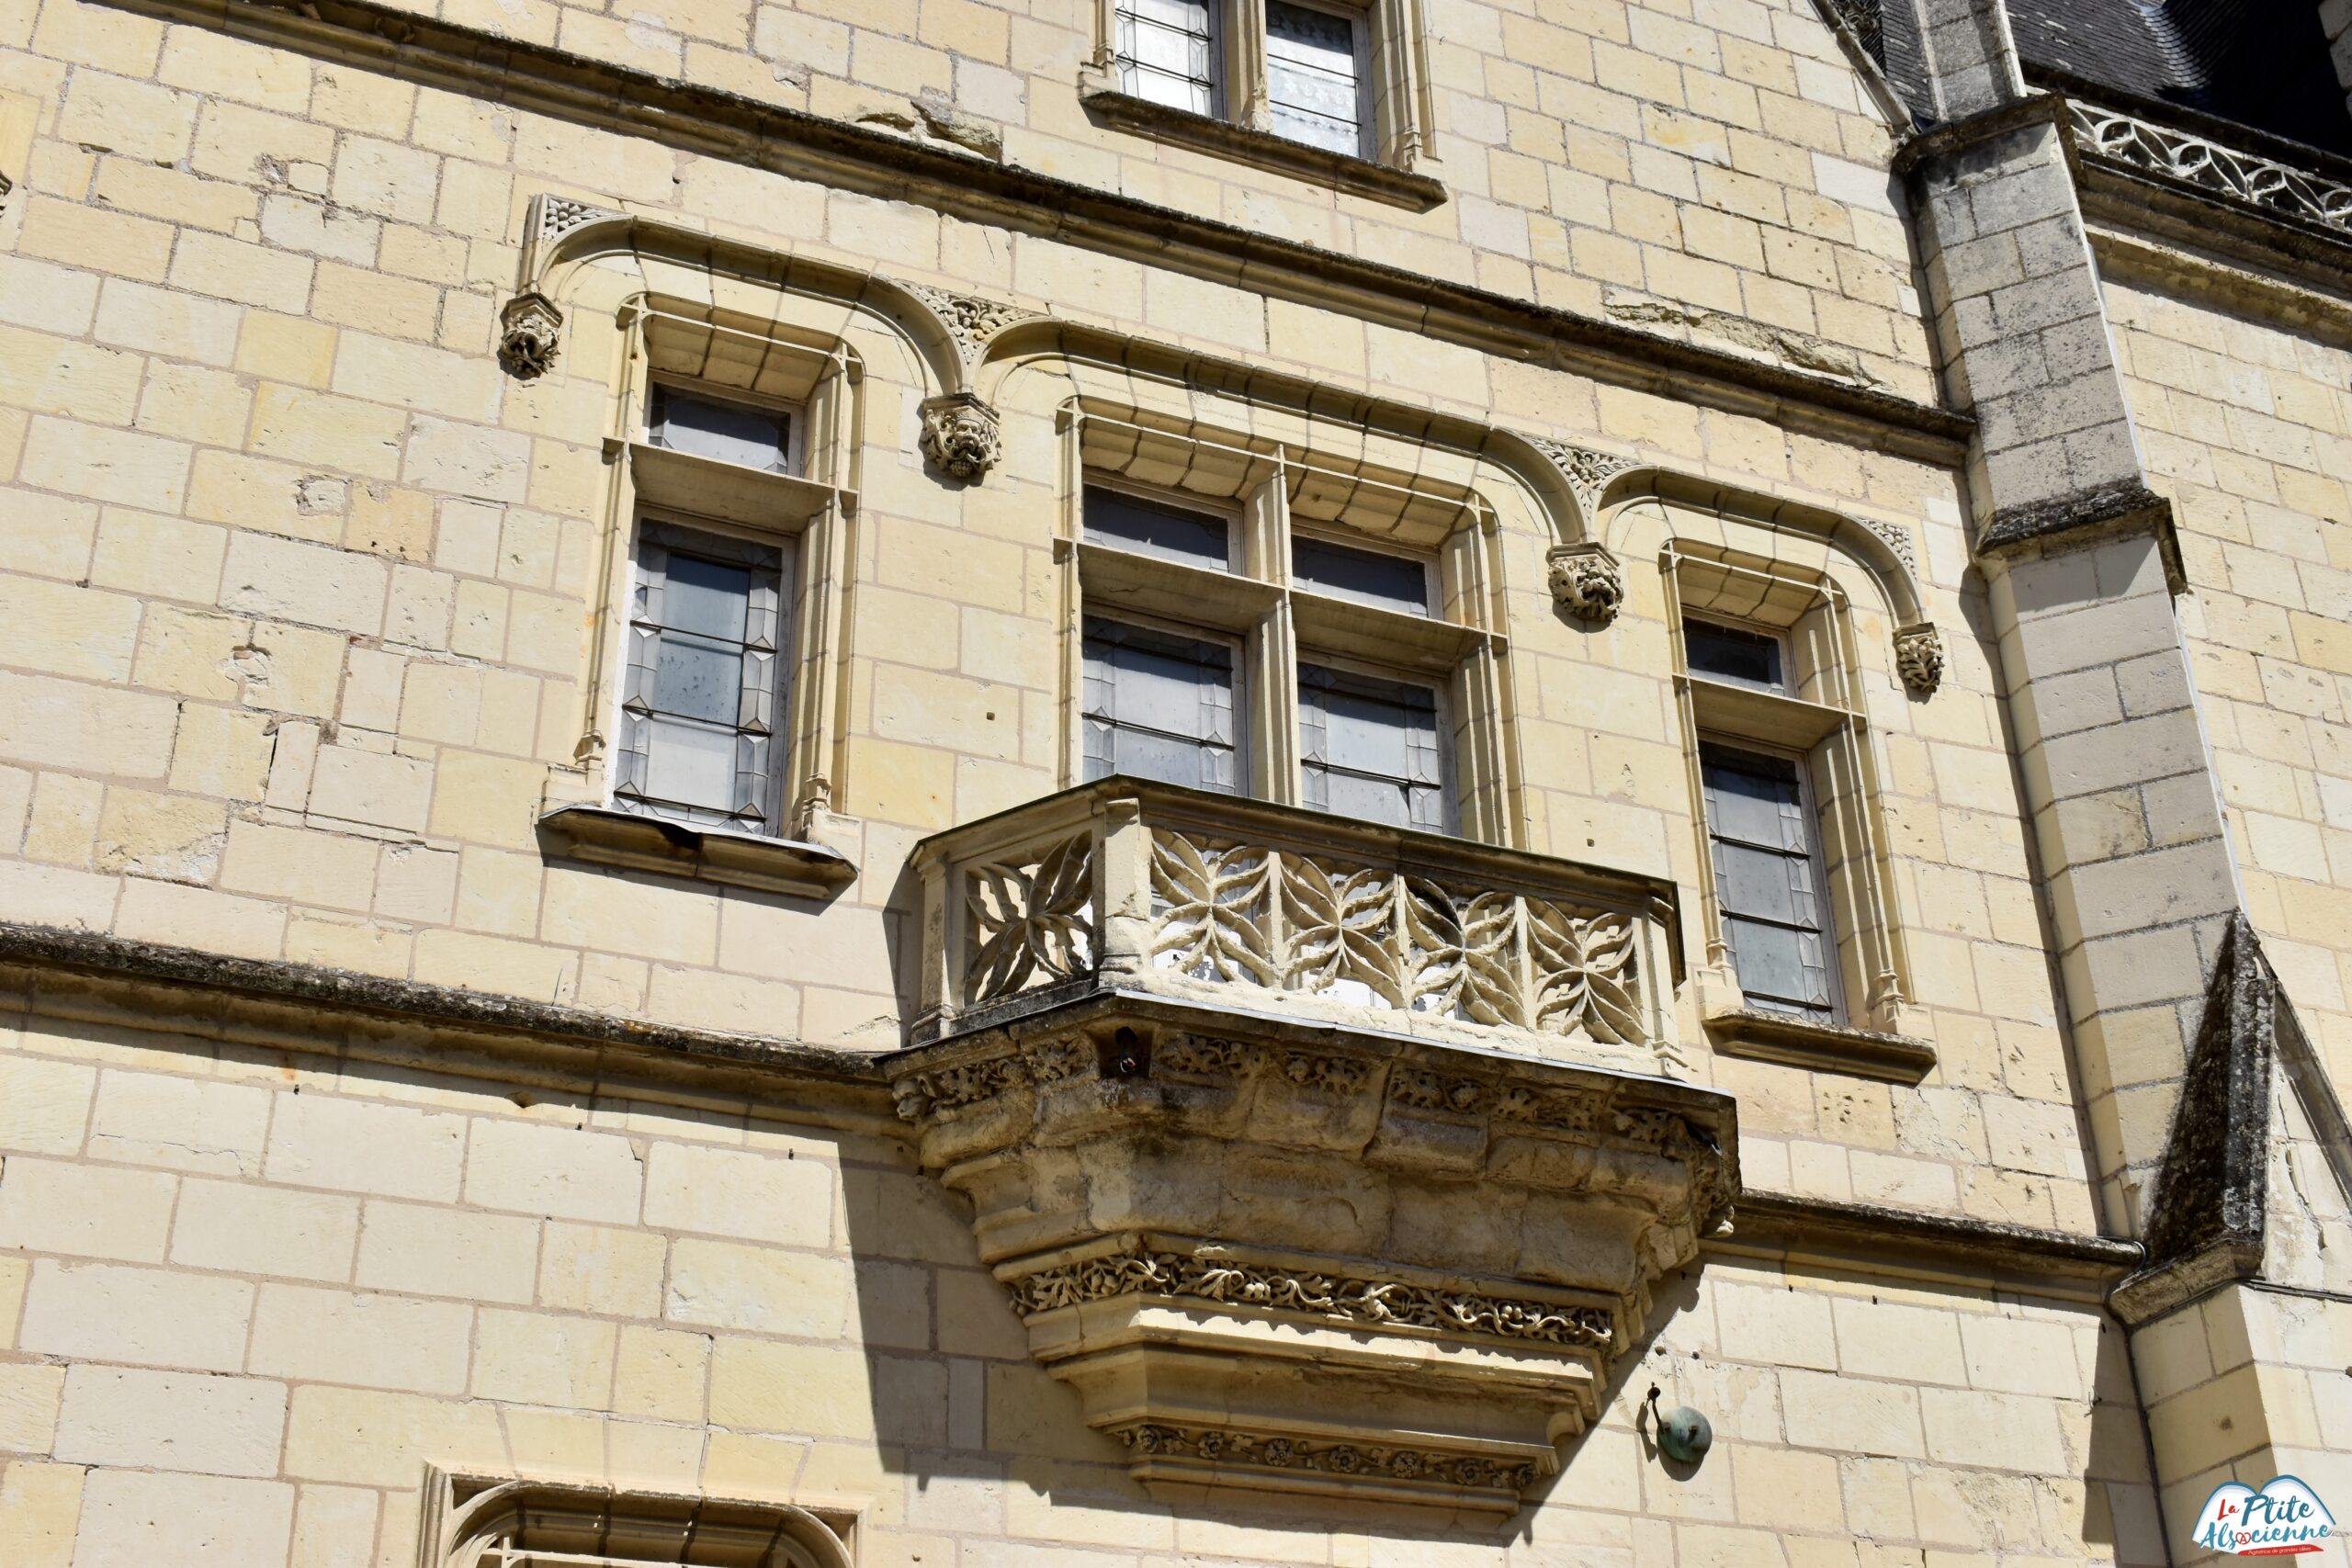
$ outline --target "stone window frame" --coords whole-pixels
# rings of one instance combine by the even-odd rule
[[[1363,97],[1372,120],[1365,156],[1353,156],[1279,135],[1271,129],[1264,0],[1209,0],[1216,47],[1217,113],[1204,115],[1130,94],[1124,88],[1118,51],[1118,0],[1095,0],[1094,51],[1080,69],[1080,99],[1091,117],[1114,128],[1189,145],[1209,152],[1389,204],[1427,211],[1446,200],[1434,146],[1434,110],[1421,0],[1312,0],[1313,8],[1351,11],[1363,17]]]
[[[416,1568],[855,1568],[858,1515],[845,1508],[619,1488],[589,1483],[492,1477],[448,1472],[427,1464],[419,1515]]]
[[[1847,591],[1827,570],[1685,539],[1669,539],[1659,557],[1676,705],[1687,772],[1706,963],[1694,972],[1702,1020],[1718,1053],[1855,1076],[1916,1082],[1935,1061],[1933,1046],[1906,1033],[1908,964],[1893,893],[1877,755],[1862,687],[1854,608]],[[1700,748],[1709,741],[1800,758],[1826,899],[1826,923],[1836,946],[1832,982],[1840,1004],[1836,1022],[1805,1020],[1750,1007],[1730,960],[1709,837]],[[1694,674],[1686,660],[1685,624],[1691,618],[1781,636],[1785,694]]]
[[[1306,810],[1297,671],[1302,661],[1426,685],[1439,693],[1448,789],[1446,831],[1475,841],[1524,847],[1502,666],[1509,649],[1490,592],[1499,575],[1498,517],[1479,494],[1339,457],[1289,442],[1211,429],[1137,410],[1091,407],[1081,399],[1064,409],[1062,505],[1054,550],[1063,568],[1062,787],[1083,781],[1083,625],[1090,613],[1156,622],[1172,630],[1201,629],[1242,640],[1236,701],[1248,703],[1239,735],[1250,777],[1239,795]],[[1204,512],[1231,506],[1238,517],[1240,566],[1225,573],[1182,566],[1085,538],[1083,492],[1104,483]],[[1288,546],[1295,535],[1430,558],[1436,590],[1428,617],[1354,603],[1293,583]],[[1424,550],[1399,529],[1430,533]],[[1089,602],[1115,593],[1115,610]]]
[[[605,451],[611,475],[591,610],[588,666],[582,686],[576,785],[560,797],[553,789],[539,826],[551,847],[576,859],[809,897],[825,897],[855,876],[851,847],[832,809],[831,755],[838,741],[836,644],[844,612],[848,538],[858,499],[851,479],[863,367],[847,344],[779,321],[753,322],[686,299],[639,294],[618,308],[619,360]],[[786,646],[779,649],[781,705],[771,764],[781,810],[775,835],[691,825],[648,815],[619,803],[614,794],[627,682],[629,608],[641,532],[660,525],[777,545],[791,559]],[[655,444],[650,424],[656,385],[792,412],[792,472],[767,471]]]

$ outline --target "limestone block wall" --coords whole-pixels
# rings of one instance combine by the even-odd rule
[[[1646,1350],[1623,1363],[1601,1425],[1576,1444],[1542,1502],[1500,1535],[1364,1529],[1360,1519],[1168,1507],[1131,1485],[1118,1448],[1083,1427],[1074,1398],[1034,1366],[1002,1288],[975,1265],[967,1224],[887,1134],[813,1125],[786,1083],[762,1103],[623,1075],[568,1085],[537,1070],[460,1077],[385,1037],[363,1059],[285,1040],[250,1045],[215,1021],[72,1021],[16,1001],[0,1033],[0,1538],[12,1568],[141,1564],[412,1568],[423,1466],[818,1504],[854,1510],[870,1568],[1170,1568],[1178,1562],[1368,1568],[1911,1563],[2001,1556],[2052,1564],[2162,1562],[2121,1345],[2095,1303],[1939,1270],[1724,1252],[1661,1287]],[[1668,1472],[1647,1443],[1650,1386],[1710,1414],[1717,1441],[1696,1472]]]
[[[2106,288],[2152,477],[2175,501],[2184,565],[2196,592],[2179,601],[2195,667],[2200,707],[2251,918],[2340,1094],[2352,1085],[2352,354],[2328,336],[2292,330],[2151,280],[2124,279]]]
[[[1265,173],[1227,158],[1110,128],[1080,106],[1079,72],[1097,48],[1097,0],[1012,7],[968,0],[813,0],[796,5],[707,0],[619,12],[557,0],[402,4],[399,8],[831,118],[894,130],[1190,212],[1535,300],[1704,338],[1923,397],[1930,385],[1905,237],[1884,175],[1890,130],[1811,0],[1603,3],[1553,15],[1478,0],[1410,6],[1425,28],[1423,172],[1443,179],[1453,197],[1427,213]],[[659,205],[670,197],[667,164],[647,159],[617,195]],[[603,188],[557,157],[543,172]]]
[[[824,908],[543,857],[531,823],[545,801],[575,796],[595,560],[606,544],[613,361],[577,346],[538,382],[503,377],[489,352],[496,304],[513,288],[526,203],[548,189],[1282,373],[1338,391],[1596,446],[1748,495],[1763,515],[1786,500],[1868,519],[1906,542],[1950,654],[1942,691],[1914,701],[1893,675],[1883,592],[1850,570],[1912,1029],[1937,1046],[1939,1067],[1918,1087],[1709,1057],[1690,998],[1677,1023],[1699,1071],[1742,1093],[1758,1186],[2087,1231],[2095,1223],[1980,601],[1970,594],[1954,467],[1890,449],[1868,425],[1783,424],[1606,383],[899,201],[880,200],[75,0],[0,13],[0,88],[34,110],[25,175],[0,218],[0,907],[23,920],[546,999],[698,1026],[887,1049],[899,1042],[907,986],[905,854],[917,837],[1054,789],[1060,676],[1039,659],[1058,626],[1052,518],[1065,490],[1051,411],[1008,396],[1007,460],[982,486],[945,485],[914,451],[915,360],[871,322],[851,332],[867,367],[836,806],[852,822],[861,879]],[[1605,633],[1566,623],[1544,591],[1546,526],[1523,508],[1504,517],[1502,547],[1526,847],[1698,882],[1698,847],[1672,694],[1658,553],[1673,529],[1724,545],[1743,525],[1629,503],[1593,522],[1628,558],[1629,606]],[[1826,570],[1824,547],[1767,528],[1796,566]],[[1873,198],[1839,187],[1843,221],[1864,226]],[[1383,257],[1369,231],[1332,242]]]

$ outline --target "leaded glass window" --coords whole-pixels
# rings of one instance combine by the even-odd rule
[[[791,560],[785,547],[648,521],[640,529],[628,641],[628,656],[615,792],[620,805],[652,815],[696,824],[773,835],[780,832],[778,723],[782,707],[786,588]]]
[[[1236,661],[1232,647],[1113,620],[1089,617],[1084,627],[1084,688],[1082,715],[1085,773],[1089,781],[1119,773],[1227,793],[1237,791]]]
[[[1311,807],[1394,827],[1445,831],[1446,804],[1436,693],[1428,687],[1303,662],[1298,667],[1302,765],[1305,803]]]
[[[1836,1021],[1838,1008],[1831,970],[1834,949],[1822,887],[1815,824],[1806,800],[1801,765],[1796,760],[1706,742],[1700,750],[1711,852],[1724,937],[1742,991],[1752,1007],[1826,1022]]]
[[[1266,0],[1268,100],[1274,133],[1353,157],[1365,157],[1362,17],[1282,1]]]
[[[1204,115],[1217,114],[1216,14],[1224,0],[1117,0],[1116,47],[1122,89],[1136,97]]]

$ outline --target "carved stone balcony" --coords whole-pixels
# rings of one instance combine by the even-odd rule
[[[920,1042],[969,1030],[1100,989],[1148,993],[1217,1010],[1323,1021],[1649,1072],[1662,1066],[1660,957],[1681,977],[1674,885],[1421,832],[1378,828],[1316,813],[1134,780],[1113,778],[926,840],[916,859],[926,886],[923,1004],[913,1035]]]
[[[926,891],[924,1042],[888,1063],[900,1113],[919,1129],[922,1162],[973,1201],[980,1255],[1010,1286],[1037,1359],[1080,1392],[1088,1421],[1125,1444],[1136,1474],[1162,1492],[1270,1492],[1505,1516],[1557,1462],[1555,1443],[1593,1419],[1613,1359],[1641,1338],[1653,1281],[1694,1257],[1699,1237],[1725,1219],[1736,1187],[1731,1100],[1669,1077],[1657,1028],[1673,954],[1671,888],[1558,861],[1179,789],[1112,779],[934,837],[918,853]]]

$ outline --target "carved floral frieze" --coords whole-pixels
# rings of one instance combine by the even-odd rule
[[[1498,1296],[1472,1290],[1446,1290],[1398,1280],[1355,1278],[1245,1261],[1222,1256],[1132,1250],[1048,1267],[1011,1280],[1016,1310],[1025,1316],[1125,1295],[1157,1295],[1295,1313],[1360,1324],[1430,1329],[1498,1338],[1608,1348],[1612,1344],[1613,1327],[1609,1309]]]

